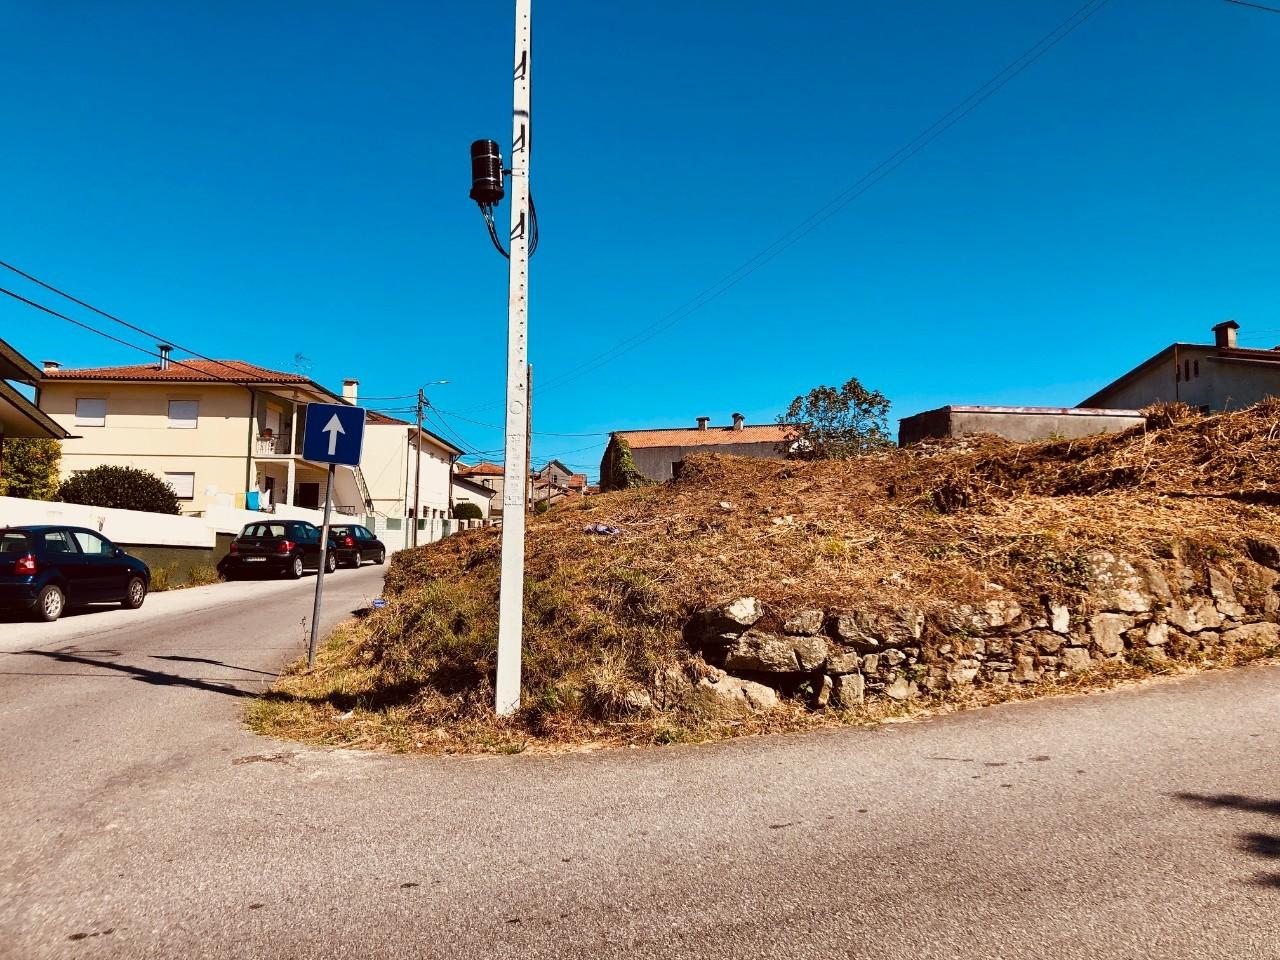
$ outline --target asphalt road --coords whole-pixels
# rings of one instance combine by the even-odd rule
[[[300,585],[237,584],[161,605],[148,599],[149,619],[112,612],[77,617],[72,636],[47,636],[30,625],[0,624],[0,791],[6,823],[0,848],[0,957],[462,958],[741,957],[1007,958],[1280,958],[1280,667],[1257,667],[1090,696],[1000,707],[926,722],[707,745],[541,757],[419,758],[317,750],[256,738],[236,723],[241,702],[301,647],[300,619],[309,612],[308,581]],[[368,568],[335,576],[328,617],[355,608],[377,592],[379,572]]]

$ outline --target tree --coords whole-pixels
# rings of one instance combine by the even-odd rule
[[[60,442],[54,439],[38,438],[12,438],[4,440],[0,459],[0,495],[37,500],[52,500],[57,492],[61,449]]]
[[[892,446],[893,442],[888,431],[887,417],[891,403],[881,392],[866,389],[857,378],[851,378],[842,387],[820,386],[793,400],[778,422],[790,428],[784,451],[787,456],[802,459],[841,459]]]
[[[61,484],[57,492],[56,499],[63,502],[102,507],[117,508],[176,515],[181,513],[178,498],[170,485],[159,477],[144,470],[130,467],[104,465],[76,473]]]
[[[483,519],[483,512],[480,506],[473,502],[465,501],[457,503],[453,506],[453,514],[454,518],[464,520]]]

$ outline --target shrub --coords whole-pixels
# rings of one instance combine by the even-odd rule
[[[469,501],[455,504],[453,507],[453,515],[455,519],[469,520],[478,519],[483,519],[483,512],[479,505]]]
[[[63,482],[57,491],[56,499],[63,502],[100,507],[117,508],[176,515],[180,513],[179,501],[172,488],[161,478],[144,470],[130,467],[104,465],[77,473]]]
[[[888,431],[887,416],[891,402],[879,391],[868,390],[855,378],[851,378],[841,387],[819,386],[802,396],[795,397],[784,414],[778,418],[778,423],[789,428],[787,440],[781,446],[781,452],[789,457],[799,459],[842,459],[894,445]]]
[[[0,495],[37,500],[52,500],[57,492],[61,449],[59,441],[45,438],[11,438],[4,441],[2,455],[0,459]]]

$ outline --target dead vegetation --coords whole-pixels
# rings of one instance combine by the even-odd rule
[[[1146,428],[1083,440],[1017,445],[994,438],[970,439],[958,449],[896,450],[844,461],[802,463],[707,456],[689,460],[679,483],[587,498],[529,519],[523,710],[508,722],[491,717],[499,542],[495,530],[472,531],[394,558],[386,585],[388,606],[340,629],[323,651],[315,671],[291,673],[250,710],[250,723],[261,732],[325,743],[403,750],[519,750],[530,744],[671,742],[877,718],[878,712],[950,709],[958,702],[926,699],[912,707],[869,707],[862,714],[811,713],[796,701],[766,715],[749,717],[680,705],[668,710],[643,707],[666,669],[703,670],[682,633],[695,611],[740,595],[760,598],[771,627],[799,608],[913,605],[942,607],[970,601],[994,583],[1031,604],[1047,592],[1059,596],[1083,593],[1083,554],[1098,546],[1135,559],[1197,554],[1233,562],[1247,537],[1273,537],[1280,477],[1280,402],[1269,401],[1245,411],[1203,418],[1179,406],[1151,410]],[[1065,689],[1183,668],[1133,662],[1058,684]],[[1014,687],[965,694],[974,703],[1028,695]],[[621,528],[618,535],[588,535],[583,528],[596,522]]]

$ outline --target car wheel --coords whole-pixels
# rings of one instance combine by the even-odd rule
[[[337,570],[337,561],[336,554],[332,552],[327,552],[325,559],[325,571],[330,574]]]
[[[386,552],[384,548],[379,554],[376,561],[375,561],[377,565],[381,565],[385,563],[386,557]]]
[[[125,597],[121,602],[123,607],[127,609],[139,609],[143,604],[147,592],[145,582],[139,577],[132,577],[129,582],[126,591]]]
[[[304,564],[300,555],[294,557],[288,571],[289,574],[292,579],[300,579],[304,573]]]
[[[353,568],[358,568],[362,565],[363,559],[361,552],[357,550],[353,553],[352,564]]]
[[[65,597],[61,589],[53,585],[48,585],[41,590],[37,596],[34,608],[36,618],[44,622],[52,622],[57,620],[65,609]]]

